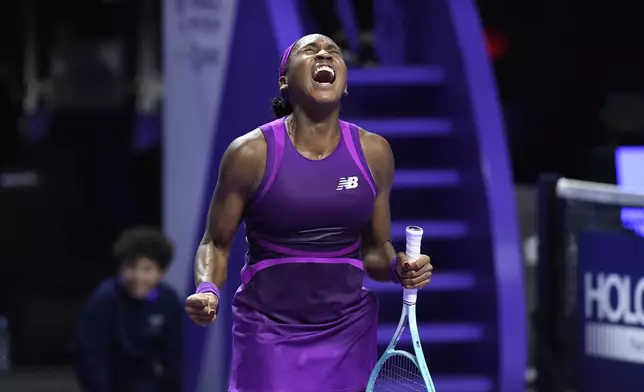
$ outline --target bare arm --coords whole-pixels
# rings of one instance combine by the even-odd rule
[[[389,264],[397,255],[391,243],[391,224],[389,198],[392,185],[395,167],[393,155],[388,142],[383,137],[361,130],[361,144],[378,189],[376,197],[374,211],[368,224],[362,232],[362,251],[365,270],[370,278],[380,281],[391,281]]]
[[[261,181],[265,169],[266,151],[266,143],[260,130],[255,130],[233,141],[224,154],[220,166],[218,181],[213,194],[208,212],[206,229],[195,258],[195,282],[197,286],[204,282],[210,282],[221,288],[227,278],[228,260],[230,250],[249,198],[252,193]]]

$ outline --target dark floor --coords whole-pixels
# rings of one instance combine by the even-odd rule
[[[36,370],[27,370],[13,371],[6,373],[0,372],[0,391],[5,392],[80,392],[74,379],[73,375],[69,369],[38,369]]]

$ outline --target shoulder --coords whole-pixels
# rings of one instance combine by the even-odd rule
[[[260,156],[265,158],[267,148],[266,141],[263,132],[258,128],[257,128],[235,139],[228,147],[224,155],[224,160],[232,160],[238,163],[251,163],[259,160]]]
[[[261,130],[258,128],[237,138],[229,145],[224,154],[221,161],[219,179],[226,183],[243,185],[252,188],[262,179],[265,168],[267,149],[266,141]]]
[[[359,133],[361,145],[365,154],[365,155],[369,155],[376,159],[385,159],[392,158],[393,156],[390,145],[387,140],[383,137],[377,134],[369,132],[365,129],[359,128]]]
[[[90,307],[100,309],[109,309],[115,306],[118,301],[119,291],[119,284],[117,278],[112,277],[105,280],[92,292],[87,302],[87,307]]]
[[[383,137],[379,135],[360,128],[359,131],[360,142],[365,158],[374,177],[380,188],[388,188],[393,180],[393,174],[395,167],[393,154],[390,146],[387,140]]]
[[[111,278],[106,279],[97,287],[93,293],[92,298],[101,298],[105,299],[110,298],[116,298],[118,294],[118,290],[119,286],[118,278],[114,277],[109,277]]]

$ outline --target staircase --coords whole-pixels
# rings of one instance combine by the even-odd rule
[[[417,65],[400,66],[385,63],[381,68],[349,70],[349,97],[343,105],[343,118],[388,139],[394,154],[397,168],[391,197],[392,233],[396,250],[405,250],[405,226],[418,225],[424,229],[423,252],[431,256],[435,267],[435,276],[431,285],[419,293],[417,308],[419,328],[424,352],[438,392],[489,392],[502,390],[500,377],[501,357],[497,296],[488,203],[476,123],[473,116],[468,89],[463,86],[464,68],[459,64],[458,52],[449,53],[449,45],[432,41],[439,30],[441,40],[457,39],[453,26],[437,19],[450,20],[449,7],[444,0],[431,0],[436,4],[427,7],[405,4],[407,15],[422,15],[426,25],[434,25],[431,31],[409,31],[408,36],[414,36],[414,42],[403,44],[411,49],[415,44],[430,55],[409,54],[406,58],[415,57]],[[380,324],[378,338],[381,353],[393,336],[400,315],[401,289],[393,285],[367,280],[364,285],[377,293],[380,301]],[[405,349],[413,351],[409,334],[405,334],[399,343]],[[432,46],[444,51],[442,55],[432,52]],[[395,50],[382,47],[382,53]],[[407,22],[407,27],[419,24]],[[379,5],[388,6],[384,0]]]

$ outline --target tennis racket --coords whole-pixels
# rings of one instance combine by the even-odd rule
[[[371,374],[367,386],[367,392],[382,392],[391,391],[410,392],[421,391],[436,392],[425,360],[418,332],[416,317],[416,311],[417,289],[403,289],[403,304],[402,313],[395,333],[385,352],[379,360]],[[419,259],[423,231],[421,227],[409,226],[406,230],[406,254],[412,260]],[[396,349],[396,347],[406,327],[408,327],[412,340],[415,355],[405,351]]]

